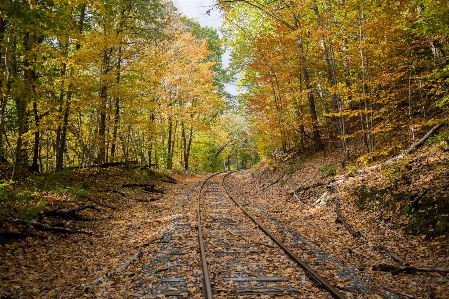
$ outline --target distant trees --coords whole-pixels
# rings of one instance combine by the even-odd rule
[[[225,35],[229,44],[233,47],[233,65],[235,72],[240,74],[243,94],[241,98],[253,119],[253,128],[262,136],[258,140],[273,153],[279,150],[283,153],[299,150],[310,144],[314,151],[320,151],[324,144],[329,149],[341,147],[346,161],[350,150],[358,155],[366,153],[366,160],[395,150],[394,137],[399,131],[408,133],[411,139],[415,139],[414,132],[422,126],[433,124],[448,106],[449,26],[447,19],[449,8],[447,1],[398,1],[394,2],[357,0],[353,1],[316,0],[298,1],[231,0],[217,2],[225,12]],[[351,146],[351,140],[362,141],[353,144],[363,144],[364,148]]]

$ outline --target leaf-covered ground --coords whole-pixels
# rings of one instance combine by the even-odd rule
[[[195,223],[195,196],[199,183],[207,177],[182,174],[171,174],[179,183],[164,182],[163,176],[154,178],[118,167],[98,170],[77,170],[72,182],[67,182],[67,188],[80,184],[74,193],[68,192],[33,191],[34,195],[26,198],[39,210],[44,207],[35,199],[46,195],[46,209],[62,205],[94,204],[100,211],[88,209],[79,213],[81,220],[44,217],[43,222],[94,233],[95,235],[58,233],[37,231],[30,227],[8,223],[2,212],[0,231],[18,234],[4,235],[0,251],[0,298],[143,298],[166,297],[161,290],[161,277],[181,277],[183,297],[200,298],[201,274],[197,251]],[[401,160],[368,168],[362,172],[347,175],[347,171],[336,167],[334,176],[332,160],[323,158],[305,162],[299,160],[289,161],[274,168],[266,164],[256,169],[238,172],[232,175],[232,180],[243,194],[269,214],[282,222],[293,231],[303,236],[315,247],[334,257],[374,281],[379,292],[392,294],[392,298],[406,298],[401,293],[420,298],[449,298],[449,274],[431,272],[401,273],[394,275],[388,272],[373,271],[372,267],[381,264],[399,265],[381,246],[390,249],[412,266],[431,267],[449,267],[448,209],[449,153],[426,147]],[[336,222],[335,199],[340,202],[342,215],[355,231],[359,231],[362,236],[356,239],[340,224]],[[333,282],[339,287],[345,287],[354,298],[383,298],[380,294],[358,293],[349,280]],[[164,194],[151,192],[140,186],[124,187],[124,184],[156,184],[155,189],[164,190]],[[325,186],[333,181],[335,186],[334,193]],[[318,271],[334,271],[316,264]],[[182,255],[166,255],[176,250],[182,251]],[[168,283],[175,293],[181,289]],[[412,204],[421,193],[422,197],[417,203]],[[19,234],[24,231],[28,233],[26,238]],[[77,201],[73,200],[75,193],[79,194]],[[320,198],[320,204],[313,205]]]
[[[425,148],[401,160],[366,168],[362,173],[350,175],[340,169],[341,175],[330,176],[322,169],[332,164],[326,159],[311,161],[303,163],[290,161],[276,170],[267,165],[254,171],[241,172],[235,180],[248,197],[275,217],[312,242],[316,247],[337,258],[349,266],[359,270],[379,284],[379,289],[392,290],[419,298],[449,298],[449,273],[424,272],[392,274],[388,272],[373,271],[372,267],[382,264],[399,265],[382,247],[392,250],[408,264],[419,267],[449,267],[449,221],[448,217],[449,187],[449,154],[432,148]],[[340,202],[342,215],[355,231],[359,231],[363,235],[359,238],[353,237],[342,224],[336,223],[335,198]],[[336,190],[333,192],[326,186],[334,181]],[[425,194],[413,208],[412,202],[420,195]],[[371,298],[364,294],[357,294],[362,298]],[[299,165],[295,170],[290,167],[294,164]],[[321,203],[313,205],[319,198]],[[397,294],[398,299],[405,297]],[[349,282],[344,286],[351,287]]]
[[[143,270],[142,265],[150,256],[154,249],[162,245],[158,241],[167,229],[170,220],[176,212],[176,198],[201,178],[193,177],[184,178],[178,185],[159,181],[157,188],[164,190],[165,194],[156,194],[145,192],[142,188],[120,187],[125,183],[152,183],[129,175],[129,171],[118,168],[109,168],[89,174],[89,189],[97,190],[92,195],[95,201],[111,207],[97,205],[101,212],[86,210],[81,213],[88,221],[75,221],[64,219],[50,219],[51,224],[63,220],[66,227],[74,227],[100,235],[96,236],[80,234],[64,234],[36,231],[29,228],[37,237],[28,237],[12,243],[0,245],[0,275],[1,283],[0,298],[75,298],[80,297],[103,298],[133,298],[136,291],[136,284]],[[21,228],[2,222],[1,231],[17,231]],[[149,201],[156,197],[161,199]]]

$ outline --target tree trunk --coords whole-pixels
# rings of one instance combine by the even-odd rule
[[[99,121],[98,134],[99,138],[98,143],[99,149],[98,153],[97,164],[101,166],[104,163],[106,163],[106,122],[107,96],[108,88],[105,82],[100,91],[100,98],[99,117]]]
[[[120,115],[120,98],[116,97],[114,102],[115,106],[114,121],[112,137],[111,154],[111,159],[115,158],[117,135],[119,123]],[[117,67],[116,84],[120,84],[121,74],[121,55],[120,55],[118,59],[119,59],[118,65]],[[119,53],[121,54],[122,50],[123,49],[119,48]]]
[[[40,118],[38,112],[37,102],[35,98],[33,100],[33,111],[35,123],[34,141],[33,150],[33,155],[32,164],[29,170],[38,173],[40,173],[39,168],[39,162],[38,164],[40,153],[39,149],[40,145],[40,127],[39,129],[40,123]]]
[[[61,89],[60,100],[61,104],[61,108],[63,111],[63,118],[62,127],[58,128],[57,135],[56,149],[55,158],[55,170],[60,171],[63,169],[64,153],[66,146],[67,131],[71,105],[71,101],[74,87],[70,82],[68,89],[65,105],[62,104],[64,99],[63,89]],[[86,11],[86,4],[81,4],[81,12],[80,17],[78,23],[78,30],[81,34],[83,30]],[[81,48],[81,44],[77,43],[74,49],[78,50]],[[62,76],[64,76],[66,72],[66,63],[63,66],[63,72]]]
[[[359,29],[359,51],[361,60],[362,80],[362,92],[364,100],[363,108],[365,111],[364,116],[361,114],[362,129],[364,133],[364,141],[367,147],[368,152],[373,152],[374,148],[374,137],[371,131],[372,127],[372,119],[368,111],[371,107],[371,102],[368,98],[368,89],[367,83],[368,77],[367,72],[366,59],[364,54],[363,41],[363,32],[362,28],[363,18],[363,13],[361,8],[359,5],[357,13]]]
[[[325,40],[325,36],[322,34],[320,34],[320,44],[322,49],[323,59],[325,62],[327,77],[328,84],[331,90],[331,106],[334,113],[340,112],[341,107],[340,98],[339,94],[334,92],[336,85],[335,71],[334,64],[332,60],[332,57],[329,52],[329,48]],[[339,117],[333,116],[332,118],[335,124],[337,133],[340,137],[341,142],[344,152],[346,152],[347,148],[345,139],[340,136],[346,135],[344,122],[344,118],[340,116]],[[313,9],[315,13],[317,20],[317,24],[320,29],[325,29],[323,24],[321,18],[318,6],[316,0],[314,0]]]
[[[172,133],[173,126],[172,121],[172,117],[169,117],[168,120],[168,124],[167,149],[167,157],[166,168],[170,170],[172,169],[172,160],[173,158],[171,149],[173,136],[172,137],[173,131]]]
[[[303,48],[302,37],[297,37],[297,39],[300,55],[301,70],[303,75],[308,97],[308,101],[312,123],[312,132],[314,144],[314,149],[316,153],[324,149],[324,146],[321,140],[321,137],[318,126],[318,119],[315,105],[315,101],[311,83],[309,71],[306,62],[305,54]]]
[[[3,142],[3,138],[5,126],[5,118],[7,99],[5,95],[6,93],[6,86],[9,82],[6,63],[7,60],[6,49],[3,45],[3,41],[6,29],[7,23],[0,15],[0,74],[5,74],[5,76],[0,76],[0,163],[6,162],[5,152],[5,148]]]
[[[34,82],[33,74],[34,70],[31,60],[30,52],[34,44],[35,38],[35,34],[28,32],[24,34],[23,43],[26,57],[24,60],[24,82],[25,86],[22,95],[21,99],[19,99],[19,107],[20,109],[18,123],[18,137],[16,145],[14,163],[12,175],[12,180],[17,180],[21,173],[22,163],[22,154],[23,136],[22,136],[25,132],[26,117],[27,113],[26,113],[28,101],[33,98]]]
[[[116,153],[116,146],[117,138],[118,126],[120,114],[120,109],[119,102],[120,102],[119,98],[115,98],[115,105],[114,124],[112,136],[111,155],[111,159],[114,160]]]
[[[182,132],[183,152],[183,159],[184,171],[188,171],[189,166],[189,162],[191,145],[193,137],[193,126],[191,126],[190,125],[188,137],[186,134],[185,129],[185,125],[186,124],[182,123],[181,128]]]

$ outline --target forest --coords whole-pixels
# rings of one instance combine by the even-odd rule
[[[330,283],[351,298],[448,298],[449,264],[449,190],[449,0],[217,0],[207,9],[219,12],[223,23],[218,31],[180,13],[173,0],[0,0],[0,261],[0,298],[165,298],[165,293],[184,298],[203,298],[204,293],[195,234],[201,230],[200,206],[211,194],[223,201],[232,197],[225,187],[226,183],[246,206],[284,225],[297,237],[283,236],[282,240],[307,239],[316,256],[304,256]],[[173,245],[166,235],[184,234],[171,259],[183,258],[179,248],[192,249],[186,266],[176,271],[156,254],[161,247]],[[342,262],[335,266],[314,260],[321,250]],[[179,290],[173,286],[165,290],[164,278],[175,279],[176,275],[184,277]],[[310,287],[302,298],[331,298]],[[271,267],[267,278],[296,272],[291,268],[274,273]],[[349,268],[357,279],[337,276]],[[238,94],[230,94],[225,87],[235,83]],[[219,222],[228,214],[225,209],[213,217]],[[240,234],[228,229],[224,234],[238,240]],[[173,228],[174,223],[185,216],[181,228]],[[230,57],[229,65],[223,61],[226,52]],[[265,249],[275,247],[264,240]],[[376,283],[359,286],[370,279]],[[205,230],[218,223],[204,225]]]
[[[67,167],[83,167],[118,162],[131,162],[163,169],[180,169],[197,171],[252,167],[261,157],[278,158],[305,152],[340,151],[343,165],[350,160],[367,163],[396,154],[402,147],[416,140],[425,129],[445,119],[448,105],[448,30],[447,17],[449,5],[446,1],[293,1],[218,1],[217,6],[224,12],[223,37],[210,27],[202,28],[196,21],[180,16],[170,1],[3,1],[1,5],[0,40],[1,97],[0,102],[0,158],[4,167],[12,169],[11,179],[15,180],[27,172],[36,173],[57,172]],[[226,93],[222,85],[230,80],[237,80],[240,94],[234,97]],[[231,49],[232,62],[227,70],[223,68],[221,60],[225,47]],[[447,141],[447,134],[441,133],[440,138]]]
[[[197,22],[179,15],[171,2],[159,1],[1,1],[0,41],[1,61],[0,160],[13,168],[11,179],[16,180],[26,173],[58,172],[67,167],[83,167],[118,162],[136,162],[164,169],[207,170],[223,164],[214,157],[228,143],[236,143],[234,135],[243,135],[246,129],[240,116],[236,115],[227,102],[223,87],[226,75],[221,65],[222,45],[217,32],[211,28],[201,28]],[[239,140],[242,145],[246,142],[244,137]]]
[[[243,92],[241,97],[250,119],[258,150],[263,155],[286,155],[296,152],[342,149],[341,160],[345,162],[352,157],[366,163],[397,154],[400,148],[416,140],[423,129],[441,121],[447,117],[448,97],[448,27],[447,16],[449,5],[447,1],[315,1],[219,1],[221,7],[226,11],[223,31],[232,50],[232,61],[231,72],[239,74]],[[441,138],[447,140],[447,133],[442,133]]]

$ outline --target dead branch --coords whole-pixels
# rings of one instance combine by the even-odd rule
[[[17,219],[12,218],[8,219],[9,222],[17,224],[26,225],[30,224],[36,229],[47,231],[51,231],[63,233],[77,234],[75,233],[84,234],[97,236],[101,235],[90,232],[81,230],[74,230],[63,228],[65,227],[51,226],[40,222],[32,221],[28,222],[24,220],[20,219]]]
[[[101,206],[114,210],[117,208],[114,206],[109,205],[99,201],[95,200],[91,198],[89,200],[100,206]]]
[[[354,255],[361,259],[365,259],[367,260],[370,259],[366,256],[355,251],[348,247],[347,248],[347,249],[349,253],[349,254]]]
[[[359,231],[355,231],[345,220],[340,213],[340,204],[337,198],[335,198],[336,210],[337,217],[336,222],[338,223],[342,223],[344,226],[353,237],[358,238],[362,236],[362,235]]]
[[[414,210],[419,208],[419,201],[431,190],[427,188],[423,190],[422,190],[410,204],[413,210],[412,209],[412,213]]]
[[[158,165],[156,162],[155,164],[145,165],[138,168],[142,170],[144,169],[147,169],[153,167],[157,167]]]
[[[283,175],[280,176],[275,180],[267,185],[263,187],[262,186],[262,190],[266,189],[271,186],[279,182],[279,180],[280,180],[285,176]]]
[[[123,184],[122,187],[146,187],[154,189],[155,187],[155,185],[153,184],[135,184],[131,183],[129,184]]]
[[[289,193],[290,196],[289,197],[287,200],[288,200],[296,193],[309,190],[309,189],[313,189],[327,184],[323,182],[318,182],[312,185],[307,186],[303,186],[298,188],[294,191]]]
[[[404,266],[398,266],[383,264],[379,264],[379,265],[372,267],[373,271],[377,271],[390,272],[393,274],[397,274],[403,272],[407,273],[422,272],[432,272],[449,273],[449,268],[439,267],[426,267]]]
[[[427,285],[427,295],[426,299],[432,299],[436,298],[434,290],[430,285]]]
[[[163,237],[161,237],[154,239],[149,241],[149,242],[139,245],[135,246],[135,248],[146,247],[152,244],[158,243],[162,243],[164,239]]]
[[[386,286],[382,285],[379,286],[381,287],[390,293],[397,295],[403,296],[410,299],[415,299],[417,298],[413,296],[402,292],[397,291]]]
[[[236,234],[231,231],[227,229],[225,230],[234,236],[238,236]]]
[[[360,290],[360,289],[355,286],[339,286],[337,285],[336,287],[341,290],[353,293],[362,294],[364,293]]]
[[[392,250],[379,244],[375,246],[374,249],[378,251],[383,251],[389,254],[391,258],[402,265],[408,266],[408,265],[405,260],[400,257]]]
[[[388,292],[393,294],[398,295],[411,299],[415,299],[417,298],[413,296],[405,293],[400,292],[380,284],[378,285]],[[363,293],[358,287],[352,286],[345,286],[341,287],[337,286],[338,290],[339,289],[353,293],[363,294]]]
[[[115,189],[109,192],[120,194],[118,195],[122,195],[121,196],[126,198],[126,194],[118,190]]]
[[[316,205],[322,201],[328,194],[328,192],[326,192],[321,196],[311,205],[312,207]]]

